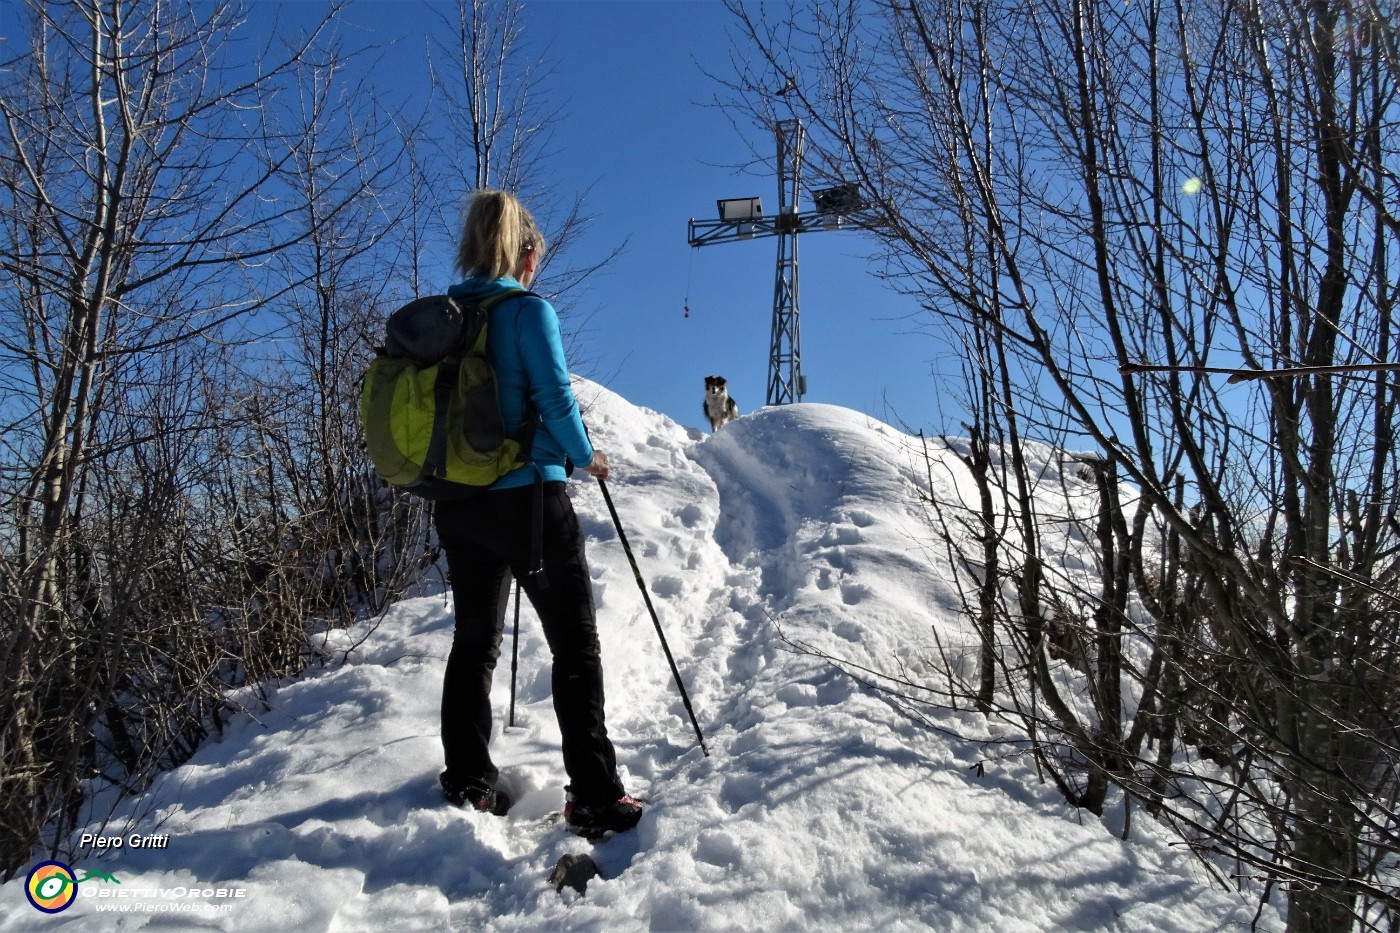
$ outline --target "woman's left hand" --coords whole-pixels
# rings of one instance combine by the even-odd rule
[[[610,466],[607,455],[601,450],[595,449],[592,460],[582,468],[585,473],[600,480],[606,480],[610,473]]]

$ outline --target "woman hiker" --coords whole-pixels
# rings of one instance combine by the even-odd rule
[[[565,490],[568,460],[600,480],[609,476],[608,457],[589,443],[569,379],[555,309],[542,297],[522,295],[497,302],[489,311],[487,353],[495,372],[506,430],[511,434],[531,416],[538,418],[527,465],[508,473],[474,498],[436,503],[433,521],[447,559],[455,606],[455,633],[445,673],[441,715],[446,768],[439,778],[446,797],[451,804],[503,816],[512,802],[497,784],[498,772],[488,748],[492,724],[490,693],[493,672],[499,656],[511,578],[518,579],[540,618],[553,660],[552,689],[568,782],[565,820],[571,829],[587,836],[629,829],[638,823],[643,807],[625,793],[617,774],[615,752],[605,726],[603,673],[594,606],[582,531]],[[529,288],[543,257],[545,243],[530,213],[508,192],[478,191],[469,206],[455,264],[466,280],[448,290],[450,295],[480,300],[509,289]],[[536,512],[538,480],[542,480],[542,515]],[[531,573],[532,555],[542,562],[542,574]]]

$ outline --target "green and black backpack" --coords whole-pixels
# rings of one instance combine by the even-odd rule
[[[520,432],[507,436],[500,409],[496,378],[486,354],[488,311],[507,298],[535,294],[523,289],[513,289],[479,301],[443,295],[420,298],[395,311],[387,320],[385,342],[366,371],[361,392],[360,415],[370,458],[377,473],[391,485],[431,500],[461,499],[475,494],[507,473],[526,465],[537,420],[528,409]]]

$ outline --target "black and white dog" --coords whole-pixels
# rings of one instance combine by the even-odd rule
[[[711,426],[712,434],[728,422],[735,420],[739,417],[737,403],[727,394],[727,383],[725,377],[710,375],[705,378],[706,390],[704,404],[704,412]]]

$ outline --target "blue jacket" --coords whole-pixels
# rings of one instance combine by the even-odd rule
[[[548,301],[536,296],[525,296],[503,299],[489,310],[487,349],[497,380],[501,410],[507,433],[515,433],[525,416],[527,388],[539,420],[533,441],[530,459],[546,481],[566,481],[565,456],[578,466],[588,465],[594,452],[587,437],[570,381],[562,343],[558,316]],[[490,281],[478,275],[451,287],[447,294],[477,300],[523,286],[510,276]],[[533,483],[536,470],[527,468],[511,471],[493,484],[492,489],[512,488]]]

